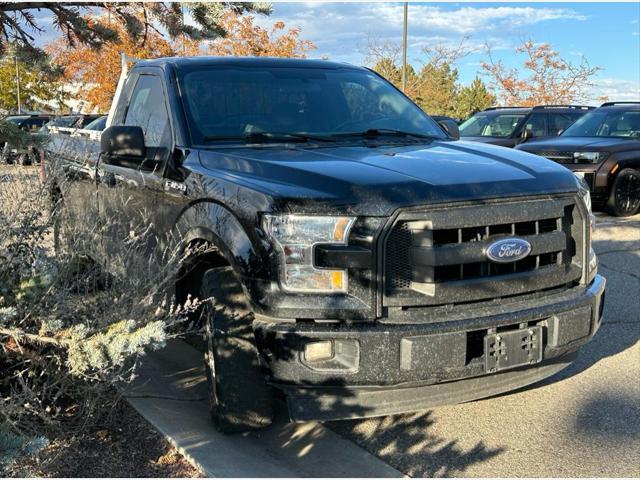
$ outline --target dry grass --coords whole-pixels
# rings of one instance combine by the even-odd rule
[[[135,276],[111,276],[93,262],[88,262],[83,248],[94,239],[99,227],[91,222],[68,222],[60,205],[52,209],[49,184],[39,179],[39,167],[0,165],[0,428],[26,437],[46,437],[50,443],[41,453],[39,462],[20,463],[11,468],[31,468],[34,475],[49,476],[194,476],[194,471],[142,419],[118,398],[113,385],[129,382],[145,350],[161,348],[168,337],[173,336],[197,307],[197,302],[190,301],[185,305],[175,305],[166,288],[175,278],[188,252],[165,252],[166,263],[159,269],[136,268],[150,262],[145,255],[148,229],[143,226],[121,241],[121,248],[111,255],[115,264],[132,266]],[[54,250],[54,226],[61,218],[65,227],[62,247]],[[3,453],[0,440],[0,460]],[[181,327],[182,334],[189,330]]]

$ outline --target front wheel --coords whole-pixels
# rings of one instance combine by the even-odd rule
[[[640,209],[640,171],[630,168],[625,168],[619,172],[613,183],[607,205],[609,210],[613,215],[623,217],[631,216],[637,213]]]
[[[255,342],[252,325],[254,317],[242,288],[229,267],[208,269],[204,274],[201,290],[202,297],[206,302],[203,309],[206,333],[206,342],[205,365],[209,387],[209,395],[212,418],[219,430],[225,433],[239,433],[265,427],[271,424],[273,415],[271,390],[260,367],[259,355]]]

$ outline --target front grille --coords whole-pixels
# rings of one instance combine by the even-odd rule
[[[567,197],[523,202],[510,201],[474,206],[440,208],[422,212],[414,210],[402,212],[396,220],[385,242],[385,271],[384,304],[390,306],[444,305],[484,300],[535,292],[565,285],[569,286],[581,277],[582,261],[581,254],[583,223],[573,199]],[[487,247],[496,240],[515,236],[529,241],[533,250],[525,259],[509,263],[494,263],[489,261],[485,252]]]
[[[545,157],[558,163],[565,164],[571,164],[576,163],[574,160],[574,152],[570,151],[544,151],[542,152],[538,152],[535,154]]]

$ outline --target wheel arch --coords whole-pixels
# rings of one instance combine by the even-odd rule
[[[611,188],[610,185],[619,173],[626,168],[632,168],[640,171],[640,152],[633,152],[633,153],[622,155],[615,155],[615,163],[612,164],[608,170],[609,182],[609,189]]]
[[[187,207],[180,215],[174,229],[174,234],[178,239],[178,249],[182,255],[190,248],[194,248],[195,253],[192,259],[187,258],[176,280],[176,301],[181,304],[189,296],[199,296],[201,279],[207,269],[229,265],[247,293],[246,279],[263,275],[265,266],[256,246],[237,216],[221,203],[211,200],[201,200]]]

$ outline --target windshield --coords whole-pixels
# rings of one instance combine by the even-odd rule
[[[61,127],[72,127],[78,119],[80,117],[74,116],[63,116],[65,117],[60,117],[55,119],[54,121],[49,124],[50,126]]]
[[[286,135],[305,135],[334,140],[351,138],[344,134],[377,130],[379,135],[385,135],[385,130],[441,138],[447,137],[436,123],[414,104],[387,82],[375,74],[364,70],[348,68],[319,68],[209,66],[182,72],[181,87],[193,143],[217,141],[247,141],[260,133],[278,134],[272,139]]]
[[[526,113],[512,113],[508,114],[477,114],[463,123],[460,127],[460,137],[467,137],[476,136],[485,137],[510,137],[521,120],[525,118]]]
[[[640,138],[640,110],[626,111],[622,110],[608,111],[605,109],[590,112],[580,118],[564,132],[560,136],[575,137],[625,137]]]
[[[87,124],[84,128],[86,130],[92,130],[99,131],[104,130],[104,129],[106,125],[107,116],[105,116],[96,119]]]

